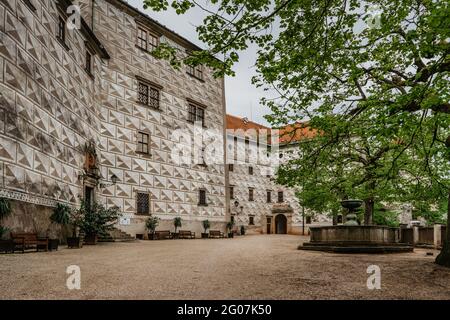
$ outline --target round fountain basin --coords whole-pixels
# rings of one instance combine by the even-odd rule
[[[310,228],[311,242],[348,242],[375,243],[398,243],[400,239],[400,230],[397,228],[382,226],[350,226],[343,225],[339,226],[313,227]]]
[[[411,246],[400,243],[400,229],[384,226],[356,226],[341,225],[337,226],[310,227],[310,242],[304,243],[299,249],[336,252],[357,253],[373,253],[396,252],[406,252],[414,250]]]

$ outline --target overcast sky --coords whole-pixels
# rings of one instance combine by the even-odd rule
[[[226,77],[226,89],[227,113],[238,116],[247,117],[251,120],[266,125],[267,123],[263,116],[269,112],[266,108],[260,106],[259,101],[264,93],[261,89],[255,88],[251,83],[251,78],[255,73],[255,69],[253,66],[255,62],[256,52],[256,48],[253,47],[240,54],[240,62],[234,66],[236,77]],[[206,48],[198,39],[197,34],[195,29],[196,25],[201,24],[205,15],[201,9],[194,8],[190,10],[184,15],[178,15],[172,10],[161,12],[155,12],[143,9],[142,0],[128,0],[128,3],[142,11],[166,26],[189,40],[200,47]]]

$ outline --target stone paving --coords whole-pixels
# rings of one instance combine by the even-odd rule
[[[287,235],[254,235],[231,239],[142,241],[127,243],[103,243],[96,246],[86,246],[81,249],[62,249],[57,252],[0,254],[0,299],[384,299],[450,299],[450,270],[437,266],[433,262],[438,251],[417,249],[413,253],[380,255],[341,255],[328,253],[300,251],[295,248],[303,241],[307,241],[306,237]],[[81,272],[81,290],[68,290],[66,268],[71,265],[79,265]],[[381,270],[381,290],[369,290],[366,285],[368,277],[367,268],[371,265],[378,265]],[[427,256],[426,252],[433,252],[434,256]]]

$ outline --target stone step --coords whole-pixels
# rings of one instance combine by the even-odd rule
[[[115,228],[110,231],[109,230],[109,235],[98,239],[99,242],[118,242],[133,241],[137,240],[135,238],[123,231],[116,228]]]

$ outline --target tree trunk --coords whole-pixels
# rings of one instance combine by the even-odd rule
[[[447,219],[446,238],[445,236],[444,243],[442,249],[440,253],[437,257],[435,261],[437,264],[450,268],[450,189],[449,191],[448,198]]]
[[[364,200],[365,206],[364,221],[364,225],[371,225],[373,221],[374,202],[373,196]]]

